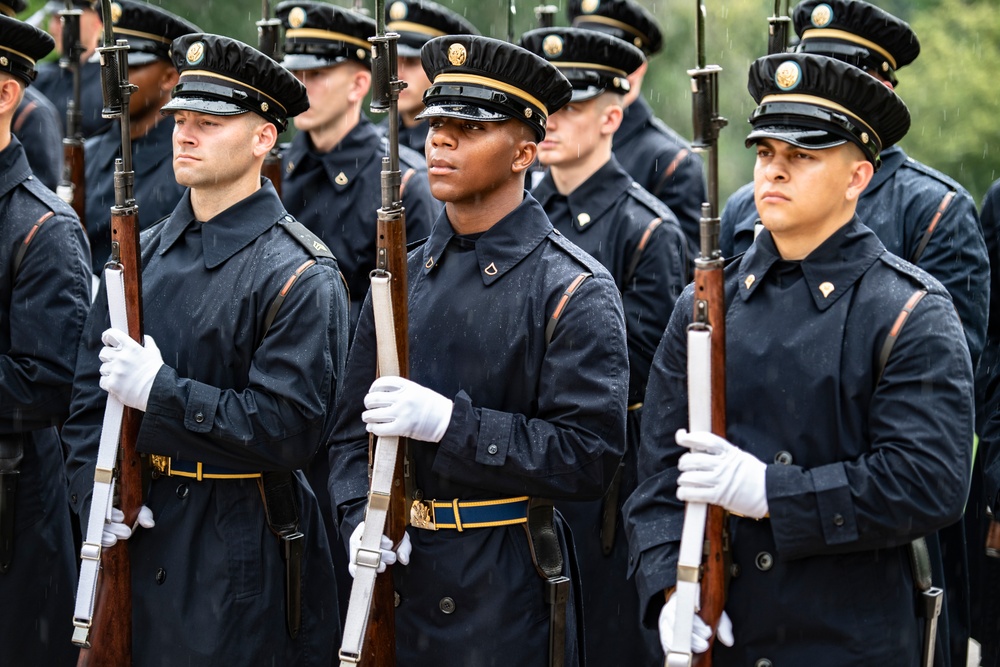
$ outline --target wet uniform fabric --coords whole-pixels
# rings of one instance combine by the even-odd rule
[[[19,138],[33,174],[41,183],[54,192],[61,179],[63,166],[62,127],[64,120],[58,117],[58,112],[52,103],[30,85],[24,91],[24,96],[13,117],[11,124],[12,133]]]

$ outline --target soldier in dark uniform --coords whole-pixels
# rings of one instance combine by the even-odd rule
[[[699,245],[699,223],[702,203],[706,198],[702,160],[693,152],[689,143],[657,117],[641,93],[642,82],[649,63],[645,63],[629,76],[631,89],[625,96],[625,111],[623,121],[614,138],[614,154],[626,171],[645,189],[665,203],[677,217],[687,237],[692,256],[696,256]],[[573,26],[608,33],[640,48],[648,59],[662,49],[662,33],[654,16],[634,0],[569,0],[568,15]]]
[[[689,433],[685,330],[693,314],[693,288],[682,293],[654,361],[646,396],[639,487],[626,504],[626,520],[645,622],[658,625],[665,650],[675,646],[676,595],[670,595],[677,580],[677,558],[685,501],[719,504],[728,511],[732,568],[720,638],[713,655],[713,665],[878,665],[911,667],[919,662],[922,642],[907,544],[959,519],[967,496],[973,427],[973,375],[968,349],[947,290],[926,272],[891,254],[855,214],[856,201],[877,168],[882,142],[892,146],[909,128],[907,107],[890,89],[857,68],[831,58],[808,54],[778,54],[757,60],[750,68],[749,89],[757,104],[747,145],[756,144],[755,199],[765,228],[749,251],[725,268],[727,440],[705,431]],[[695,620],[695,652],[707,648],[706,626]],[[904,309],[909,313],[902,328],[896,326]]]
[[[612,156],[612,139],[622,120],[624,95],[630,90],[627,76],[645,61],[641,51],[621,40],[593,31],[569,28],[531,30],[521,38],[521,45],[557,66],[573,86],[571,102],[548,118],[545,138],[539,145],[539,162],[549,170],[532,193],[545,210],[554,227],[604,265],[610,271],[623,298],[630,363],[628,445],[621,467],[605,499],[587,502],[560,502],[559,507],[572,529],[581,567],[584,606],[589,627],[585,635],[587,661],[597,665],[647,665],[663,661],[655,632],[643,629],[636,615],[638,603],[635,587],[626,580],[628,550],[624,534],[617,525],[620,506],[635,487],[641,410],[650,364],[676,299],[687,282],[686,240],[672,211],[640,187]]]
[[[110,120],[102,118],[101,111],[103,107],[100,66],[96,51],[101,39],[103,27],[100,12],[92,6],[92,0],[72,0],[73,7],[82,11],[80,24],[83,49],[80,64],[81,98],[80,102],[82,135],[86,138],[102,131],[111,124]],[[35,87],[56,107],[62,127],[61,135],[65,133],[67,103],[73,94],[73,76],[71,70],[60,67],[58,61],[40,64]],[[65,2],[50,2],[46,7],[51,7],[52,15],[49,25],[49,31],[54,37],[57,48],[61,48],[61,22],[57,12],[65,8]]]
[[[34,176],[50,189],[55,190],[61,177],[62,165],[62,122],[54,105],[34,88],[30,86],[25,89],[23,98],[14,113],[11,125],[11,131],[20,141]],[[0,4],[0,14],[12,17],[28,8],[26,0],[2,0]]]
[[[393,571],[400,602],[395,614],[397,658],[400,665],[547,665],[550,618],[566,622],[565,665],[580,664],[574,600],[550,606],[545,601],[546,584],[531,555],[559,554],[560,572],[575,582],[562,521],[538,499],[579,500],[601,498],[623,454],[628,372],[623,313],[617,289],[608,271],[553,229],[539,203],[523,191],[524,177],[535,158],[548,115],[570,100],[570,85],[552,64],[517,46],[478,36],[443,36],[429,41],[420,52],[431,86],[425,95],[429,175],[433,194],[447,204],[426,242],[409,254],[409,380],[376,374],[372,307],[367,299],[353,345],[331,450],[330,490],[342,518],[342,535],[358,539],[367,490],[368,434],[408,436],[415,490],[409,564]]]
[[[35,76],[34,63],[52,50],[54,42],[46,33],[16,19],[0,15],[0,225],[0,496],[0,634],[4,664],[14,667],[75,665],[75,651],[68,637],[77,574],[58,425],[68,414],[76,351],[90,302],[89,256],[81,226],[74,212],[33,176],[20,141],[11,134],[11,120],[26,88]]]
[[[962,186],[946,175],[908,157],[898,145],[888,145],[881,155],[881,166],[859,201],[857,212],[863,223],[873,230],[888,250],[928,271],[948,289],[960,317],[974,367],[984,353],[989,301],[989,262],[974,200]],[[833,57],[861,68],[891,88],[897,84],[896,71],[912,62],[921,50],[916,36],[907,23],[872,5],[858,0],[805,0],[793,10],[794,26],[800,38],[799,51]],[[935,585],[945,588],[947,613],[940,620],[939,633],[944,643],[937,653],[938,666],[948,666],[949,644],[952,666],[964,667],[970,626],[969,587],[965,525],[961,522],[942,531],[938,553],[938,540],[929,540],[935,565]],[[754,205],[752,184],[739,189],[728,201],[722,215],[721,247],[726,257],[745,251],[753,241],[758,215]],[[981,370],[979,384],[986,384]],[[972,558],[979,558],[978,547]]]
[[[369,282],[369,273],[375,265],[375,213],[381,205],[381,157],[387,154],[385,142],[374,125],[361,113],[361,104],[371,85],[369,37],[375,34],[375,21],[360,14],[325,3],[292,1],[280,3],[275,12],[285,28],[283,65],[306,85],[311,109],[294,120],[298,132],[284,154],[284,177],[281,196],[288,210],[328,244],[337,258],[350,291],[352,329],[356,323]],[[426,236],[438,208],[429,192],[423,155],[401,147],[402,196],[406,211],[407,239],[416,240]]]
[[[171,40],[186,34],[202,32],[197,26],[156,6],[133,0],[115,0],[121,10],[112,16],[115,38],[128,40],[129,81],[137,87],[129,100],[130,129],[135,177],[135,194],[139,207],[140,228],[144,229],[171,213],[186,189],[174,179],[172,160],[173,119],[159,111],[170,100],[170,93],[178,79],[178,73],[170,58],[169,49]],[[121,130],[116,122],[105,131],[89,139],[85,144],[86,222],[91,245],[94,274],[100,275],[111,252],[109,208],[114,204],[114,160],[120,156]]]
[[[87,518],[106,391],[144,413],[136,448],[151,455],[154,476],[146,496],[144,529],[134,533],[118,521],[105,526],[107,539],[129,537],[133,600],[133,660],[136,665],[330,665],[339,634],[334,574],[317,500],[300,472],[328,435],[334,397],[347,351],[347,300],[336,262],[319,240],[289,215],[259,169],[289,118],[307,107],[305,88],[271,58],[237,41],[214,35],[197,34],[180,37],[170,47],[181,78],[163,112],[174,114],[174,168],[177,181],[189,187],[170,217],[141,234],[146,341],[144,348],[108,325],[106,293],[102,290],[89,317],[79,355],[71,415],[61,433],[70,450],[68,464],[71,501],[83,520]],[[269,527],[260,485],[278,474],[291,478],[284,504],[293,504],[304,540],[301,559],[286,564],[281,543]],[[286,604],[286,576],[298,564],[302,573],[287,590],[301,602]],[[301,611],[301,626],[295,639],[286,627],[290,612]]]
[[[387,30],[397,32],[400,36],[397,42],[398,57],[397,61],[398,75],[407,85],[399,94],[398,102],[399,116],[399,143],[423,155],[427,133],[427,120],[417,120],[416,116],[424,109],[423,96],[430,84],[421,64],[420,50],[424,43],[437,36],[446,35],[468,34],[479,35],[479,31],[466,19],[445,7],[429,0],[397,0],[388,5],[386,12]],[[387,119],[378,126],[385,134]]]

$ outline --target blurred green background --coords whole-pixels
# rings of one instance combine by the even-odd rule
[[[996,10],[996,0],[878,0],[874,3],[909,22],[921,40],[921,53],[916,62],[901,71],[897,91],[910,107],[913,126],[900,145],[913,157],[943,171],[963,184],[979,202],[993,180],[1000,178],[1000,91],[1000,14]],[[750,62],[767,51],[767,19],[774,10],[773,0],[704,0],[707,11],[706,43],[708,63],[720,64],[720,113],[731,121],[720,137],[720,196],[723,202],[735,189],[752,178],[752,154],[742,146],[753,104],[746,90],[746,75]],[[639,0],[659,19],[665,35],[665,48],[652,59],[643,92],[661,118],[685,137],[691,136],[690,88],[686,70],[695,65],[694,28],[698,0]],[[254,22],[260,18],[262,2],[246,0],[152,0],[156,4],[192,20],[208,32],[226,34],[254,44],[257,36]],[[437,0],[472,21],[484,34],[499,38],[508,36],[510,0]],[[513,28],[516,35],[535,27],[534,9],[540,0],[514,0]],[[566,25],[565,0],[544,3],[559,6],[556,25]],[[22,18],[26,18],[45,4],[42,0],[33,0]],[[373,9],[375,0],[365,0],[364,6]],[[351,5],[345,0],[334,4]]]

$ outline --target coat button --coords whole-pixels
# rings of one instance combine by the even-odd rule
[[[755,565],[760,571],[765,572],[772,568],[774,560],[772,555],[767,552],[759,552],[755,559]]]
[[[739,564],[730,564],[730,575],[733,579],[739,577],[741,572],[741,568]]]
[[[439,603],[439,607],[442,612],[446,614],[451,614],[456,610],[456,605],[453,599],[449,597],[443,597]]]
[[[187,484],[179,484],[176,490],[176,496],[180,499],[185,499],[189,494],[189,488]]]
[[[498,447],[494,444],[492,444],[488,446],[487,450],[489,454],[494,455],[498,452]]]
[[[396,591],[394,591],[394,607],[399,607],[401,602],[400,594]]]
[[[754,667],[773,667],[772,663],[769,659],[763,658],[758,660],[754,663]]]
[[[166,570],[163,568],[158,568],[155,575],[155,580],[158,585],[162,585],[166,578]]]
[[[833,517],[833,522],[835,526],[839,527],[843,526],[845,522],[844,517],[840,513],[836,513]]]
[[[72,494],[71,497],[71,501],[72,503],[76,503],[78,498],[77,494]]]
[[[780,451],[775,455],[774,460],[776,464],[785,465],[790,465],[793,461],[793,457],[789,452],[785,451]]]
[[[194,418],[197,423],[203,423],[205,418],[203,413],[199,411],[194,416]]]

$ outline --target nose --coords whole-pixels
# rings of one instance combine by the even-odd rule
[[[446,122],[433,126],[429,130],[427,140],[428,144],[432,147],[449,147],[454,148],[455,144],[454,134],[450,129],[450,123]]]

